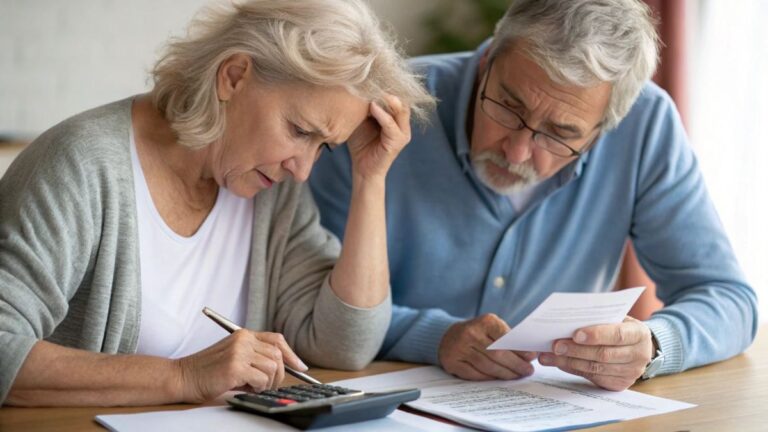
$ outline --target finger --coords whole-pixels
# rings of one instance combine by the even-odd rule
[[[398,136],[402,134],[398,124],[390,114],[375,102],[371,102],[371,107],[370,111],[372,115],[379,124],[381,128],[381,135],[392,140],[396,140]]]
[[[271,344],[278,348],[282,355],[282,360],[292,368],[304,371],[308,370],[308,367],[290,347],[282,334],[265,332],[259,334],[260,340]]]
[[[274,388],[281,383],[284,378],[284,369],[282,352],[275,345],[258,340],[253,344],[253,354],[251,358],[252,365],[267,374],[269,378],[269,387]]]
[[[542,365],[549,366],[555,366],[562,369],[574,370],[595,376],[606,376],[621,377],[634,380],[642,374],[644,367],[636,363],[623,363],[619,364],[611,363],[605,363],[563,356],[559,356],[548,353],[544,353],[539,358]]]
[[[598,386],[605,389],[613,391],[623,391],[630,387],[637,380],[621,377],[609,376],[601,375],[597,375],[565,367],[558,368],[570,374],[584,377]]]
[[[538,352],[524,351],[511,351],[521,358],[527,362],[531,362],[538,357],[539,353]]]
[[[470,359],[473,365],[479,370],[494,377],[507,380],[516,379],[531,375],[534,367],[510,351],[503,351],[477,350],[477,354],[471,355]]]
[[[520,377],[530,376],[535,372],[531,362],[535,357],[535,353],[528,353],[533,355],[530,360],[522,357],[517,353],[513,351],[501,350],[485,350],[484,353],[493,361],[513,371]]]
[[[481,371],[468,361],[464,360],[460,361],[458,366],[453,374],[459,377],[459,378],[476,381],[486,381],[495,379],[493,376],[486,374]]]
[[[640,343],[646,339],[650,342],[650,331],[646,325],[638,321],[626,321],[619,324],[610,324],[598,325],[587,327],[577,330],[574,334],[573,340],[577,343],[587,345],[632,345]]]
[[[405,135],[410,136],[411,129],[410,128],[410,106],[405,104],[397,97],[393,95],[385,95],[384,98],[392,110],[393,116],[399,128]]]
[[[246,384],[252,388],[256,392],[258,392],[273,388],[272,384],[273,380],[270,373],[268,373],[265,369],[269,370],[269,362],[265,362],[265,357],[261,356],[261,358],[255,358],[250,364],[249,370],[243,378]]]
[[[479,317],[479,323],[485,331],[486,335],[491,341],[491,343],[509,332],[510,328],[509,325],[495,314],[490,313]]]
[[[570,357],[606,363],[629,363],[641,357],[637,345],[621,346],[600,345],[596,346],[578,344],[569,339],[556,340],[553,346],[553,352],[557,355],[566,355]]]
[[[522,377],[531,375],[533,372],[533,368],[530,362],[536,356],[526,355],[531,360],[527,360],[511,351],[501,350],[488,350],[485,348],[499,337],[508,332],[510,328],[504,321],[494,314],[485,314],[477,319],[475,330],[479,327],[479,331],[474,331],[470,332],[473,339],[469,344],[492,362],[504,369],[502,370],[495,369],[482,370],[487,373],[491,370],[496,370],[495,376],[506,379],[516,379]]]

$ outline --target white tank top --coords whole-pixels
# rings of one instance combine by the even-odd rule
[[[141,317],[137,353],[172,358],[183,357],[201,351],[229,334],[201,313],[202,307],[208,306],[243,327],[245,321],[247,294],[247,271],[251,241],[254,208],[253,200],[238,197],[220,187],[214,207],[196,233],[190,237],[180,236],[167,226],[154,205],[138,156],[132,129],[130,138],[138,223],[141,281]]]

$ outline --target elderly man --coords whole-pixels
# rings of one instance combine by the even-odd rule
[[[745,280],[711,202],[674,105],[667,94],[648,81],[657,66],[657,38],[647,6],[636,0],[515,0],[496,28],[494,37],[473,52],[416,58],[412,65],[425,75],[430,92],[440,101],[430,128],[414,130],[413,139],[388,174],[387,220],[394,312],[380,357],[437,364],[449,372],[466,379],[513,379],[533,374],[532,360],[585,377],[605,389],[623,390],[642,377],[673,373],[740,354],[753,340],[757,326],[755,294]],[[627,317],[622,323],[582,328],[569,339],[555,341],[551,353],[492,351],[484,349],[516,324],[553,292],[594,292],[612,289],[626,237],[633,239],[641,264],[657,283],[658,294],[666,306],[644,322]],[[343,232],[352,182],[347,152],[338,151],[321,159],[311,180],[324,224],[340,236]]]

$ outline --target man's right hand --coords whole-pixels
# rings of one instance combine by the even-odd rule
[[[534,370],[530,362],[537,357],[537,353],[499,350],[487,350],[486,347],[509,331],[510,327],[495,314],[486,314],[477,318],[453,324],[446,332],[441,341],[438,354],[439,361],[444,370],[462,379],[475,380],[516,379],[531,375]]]
[[[257,392],[278,387],[284,378],[284,363],[299,371],[306,371],[307,367],[290,348],[281,334],[253,331],[241,329],[202,351],[175,361],[180,376],[181,400],[188,402],[201,402],[214,398],[227,391],[241,389]]]

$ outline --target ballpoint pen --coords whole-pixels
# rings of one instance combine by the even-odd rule
[[[241,327],[209,308],[205,306],[202,311],[204,314],[230,333],[234,332],[241,329]],[[322,384],[320,381],[302,372],[296,370],[286,365],[284,365],[285,370],[291,375],[305,382],[312,384]]]

